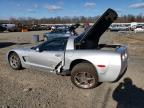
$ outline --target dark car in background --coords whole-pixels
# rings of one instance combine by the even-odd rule
[[[55,26],[55,30],[54,28],[51,32],[44,33],[43,36],[44,40],[52,39],[57,37],[68,36],[77,36],[78,35],[76,31],[75,30],[81,25],[79,24],[75,24],[70,26],[63,25],[59,26]]]
[[[56,37],[67,36],[72,36],[73,35],[69,30],[68,28],[58,28],[51,31],[52,32],[47,32],[43,34],[43,36],[44,40],[48,40],[49,38],[49,40]]]
[[[0,32],[2,32],[8,29],[0,25]]]

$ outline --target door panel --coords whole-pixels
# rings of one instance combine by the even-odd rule
[[[29,56],[29,63],[33,66],[39,67],[42,68],[46,68],[51,70],[55,69],[55,68],[60,62],[64,60],[64,53],[67,41],[68,38],[64,37],[59,37],[61,38],[56,38],[52,40],[48,41],[47,41],[41,45],[40,45],[36,48],[39,48],[39,52],[35,50],[37,49],[35,48],[36,49],[32,51]]]
[[[64,52],[62,51],[47,51],[39,52],[33,51],[29,56],[29,61],[32,66],[42,68],[47,68],[49,70],[53,70],[56,66],[58,63],[62,61],[64,56]]]

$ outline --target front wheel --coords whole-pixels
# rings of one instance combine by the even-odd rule
[[[13,53],[9,55],[9,63],[12,68],[16,70],[18,70],[22,68],[21,62],[19,56],[15,53]]]
[[[94,88],[99,84],[98,81],[98,77],[96,71],[96,69],[89,63],[80,63],[75,66],[74,67],[72,70],[71,75],[71,80],[74,85],[80,88],[85,89],[89,89]]]

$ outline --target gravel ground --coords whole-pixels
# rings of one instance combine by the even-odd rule
[[[105,43],[114,44],[121,43],[128,46],[129,56],[129,65],[128,69],[126,73],[121,80],[115,83],[103,83],[96,88],[90,90],[86,90],[80,89],[74,86],[70,81],[70,77],[66,76],[61,76],[50,73],[32,69],[25,69],[17,71],[11,69],[6,62],[5,57],[6,52],[12,48],[25,46],[32,45],[32,35],[40,35],[40,40],[42,40],[42,34],[46,31],[39,31],[35,32],[26,32],[22,33],[18,32],[12,33],[0,33],[0,92],[0,108],[143,108],[144,102],[144,85],[143,81],[144,75],[144,34],[138,33],[137,34],[131,33],[126,33],[106,32],[102,37],[100,42]]]

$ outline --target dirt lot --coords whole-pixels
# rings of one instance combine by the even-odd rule
[[[114,44],[121,43],[128,46],[129,56],[129,65],[128,69],[126,73],[119,82],[113,83],[104,83],[94,89],[90,90],[86,90],[80,89],[74,86],[71,82],[69,77],[64,76],[60,76],[50,73],[36,70],[28,69],[19,70],[19,71],[12,70],[6,62],[5,57],[6,52],[12,48],[19,47],[28,46],[26,45],[31,45],[32,35],[40,35],[40,40],[42,40],[42,35],[45,31],[37,32],[13,33],[0,33],[0,91],[0,108],[143,108],[144,102],[144,85],[143,81],[144,75],[144,34],[140,33],[134,34],[136,33],[125,33],[107,32],[103,35],[101,39],[101,43],[105,43]]]

